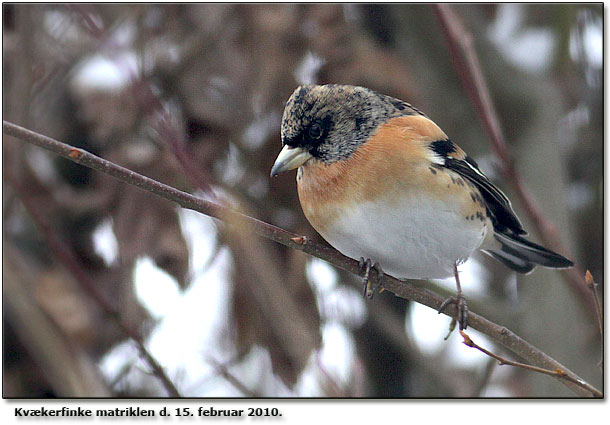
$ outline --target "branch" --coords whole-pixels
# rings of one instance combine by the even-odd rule
[[[185,171],[185,176],[190,183],[201,190],[214,199],[215,195],[209,183],[210,179],[206,172],[195,164],[185,142],[184,137],[178,130],[174,121],[163,105],[158,95],[154,93],[151,83],[143,76],[137,75],[134,69],[128,66],[123,66],[129,77],[133,94],[139,106],[152,120],[151,126],[162,140],[169,148]],[[68,8],[75,12],[80,19],[81,28],[86,31],[101,44],[108,38],[107,27],[103,22],[96,22],[95,15],[90,5],[69,5]],[[118,58],[114,54],[114,60],[118,62]],[[110,51],[116,53],[116,48]]]
[[[492,149],[500,161],[505,180],[511,183],[521,203],[543,241],[550,248],[558,252],[564,253],[568,252],[561,242],[556,226],[543,214],[537,202],[531,192],[525,186],[521,177],[515,168],[514,163],[505,141],[497,114],[494,107],[474,48],[472,35],[465,29],[459,18],[449,4],[435,4],[434,8],[446,39],[454,66],[459,77],[476,110],[483,125],[491,140]],[[562,272],[570,287],[577,295],[590,313],[595,308],[583,283],[583,271],[576,266]]]
[[[217,219],[223,220],[293,249],[297,249],[321,259],[339,268],[360,276],[365,274],[360,269],[358,261],[345,256],[331,247],[313,242],[307,237],[297,235],[208,200],[201,199],[139,174],[78,148],[66,144],[3,120],[3,130],[6,134],[46,149],[77,163],[102,172],[176,203],[181,207],[193,210]],[[560,369],[574,380],[584,381],[564,366],[507,329],[471,312],[469,316],[469,325],[485,334],[517,355],[539,367],[553,370]],[[420,288],[387,275],[382,275],[382,286],[402,298],[408,299],[438,310],[444,299],[440,296],[424,288]],[[570,381],[559,380],[580,396],[591,397],[591,392]],[[451,304],[444,313],[452,318],[456,314],[455,307]],[[371,277],[372,284],[378,284],[376,274]]]
[[[39,210],[16,180],[5,170],[4,176],[8,181],[41,232],[45,237],[53,254],[70,272],[85,291],[101,308],[108,317],[118,326],[122,333],[135,342],[140,353],[152,370],[152,374],[158,378],[167,392],[172,397],[180,397],[180,393],[157,361],[149,352],[139,334],[128,326],[121,318],[119,313],[106,298],[79,263],[74,253],[54,231],[44,215]]]
[[[210,177],[201,167],[197,167],[194,161],[192,155],[188,150],[183,136],[178,130],[171,116],[167,111],[156,94],[153,91],[150,83],[143,78],[139,78],[131,74],[132,88],[135,96],[138,101],[141,108],[151,117],[152,123],[152,127],[157,133],[160,138],[169,148],[185,172],[185,176],[192,185],[202,190],[205,194],[213,199],[216,197],[209,183],[211,181]]]
[[[604,346],[603,344],[604,340],[603,335],[603,314],[599,297],[597,291],[597,284],[594,280],[592,275],[588,269],[585,274],[585,281],[588,287],[592,294],[595,303],[598,326],[600,334],[601,350],[601,359],[598,365],[603,368],[603,350]]]
[[[533,371],[539,373],[544,374],[569,381],[588,391],[596,397],[602,398],[603,394],[592,386],[581,380],[568,375],[561,369],[549,370],[542,368],[506,359],[489,351],[478,345],[464,332],[460,330],[460,333],[464,340],[463,343],[468,346],[476,349],[496,360],[499,365],[509,365]]]
[[[476,387],[472,394],[472,398],[481,398],[484,390],[488,385],[491,379],[492,374],[495,369],[497,363],[494,360],[494,358],[489,358],[484,370],[483,374]]]
[[[222,376],[226,380],[237,389],[246,397],[251,398],[260,398],[261,396],[256,392],[251,390],[228,370],[228,365],[219,362],[212,358],[208,358],[208,362],[215,368],[216,372]]]
[[[34,268],[25,262],[17,247],[7,246],[5,237],[3,239],[2,267],[3,317],[5,325],[12,326],[19,340],[38,367],[52,389],[55,396],[72,398],[87,397],[107,398],[114,395],[99,373],[99,368],[93,359],[70,338],[55,318],[46,310],[32,293],[32,289],[39,285]],[[23,397],[24,389],[7,385],[3,392],[3,397]],[[39,382],[45,389],[47,384]]]

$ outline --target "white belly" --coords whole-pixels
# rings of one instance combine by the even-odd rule
[[[450,209],[446,203],[430,199],[412,198],[391,202],[391,208],[385,203],[371,201],[363,202],[348,209],[344,209],[337,219],[323,229],[317,229],[322,236],[334,247],[344,254],[356,259],[362,257],[369,258],[374,262],[379,262],[383,271],[398,278],[426,279],[431,278],[445,278],[453,275],[453,264],[465,261],[483,242],[487,229],[485,223],[479,220],[466,220],[462,214]]]

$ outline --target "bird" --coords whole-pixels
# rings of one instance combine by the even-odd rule
[[[439,313],[449,304],[455,304],[457,322],[461,331],[468,327],[468,309],[459,278],[458,267],[479,249],[518,273],[527,274],[537,265],[557,269],[573,267],[573,261],[525,238],[526,232],[506,195],[481,171],[478,165],[427,116],[411,104],[363,87],[335,84],[298,86],[286,103],[280,128],[282,148],[271,169],[271,177],[296,168],[297,191],[303,213],[314,229],[332,246],[346,256],[357,259],[364,274],[364,292],[370,299],[377,289],[370,286],[369,277],[372,269],[380,276],[386,273],[401,279],[423,279],[455,278],[457,293],[440,304]]]

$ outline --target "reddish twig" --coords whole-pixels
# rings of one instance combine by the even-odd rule
[[[464,331],[460,330],[460,333],[464,340],[463,343],[468,346],[476,349],[491,357],[497,361],[499,365],[508,365],[518,367],[540,373],[555,377],[560,379],[564,379],[590,392],[594,397],[603,398],[603,393],[582,380],[569,376],[566,372],[559,368],[551,370],[514,361],[507,359],[495,354],[476,344]]]
[[[114,308],[80,265],[74,253],[53,229],[49,222],[26,193],[19,183],[5,169],[4,177],[12,187],[14,192],[19,198],[48,243],[51,252],[70,272],[85,291],[101,308],[108,317],[115,323],[124,334],[135,342],[141,355],[152,369],[152,374],[159,379],[170,396],[175,397],[180,397],[180,393],[166,374],[162,367],[146,348],[142,339],[139,334],[128,326],[122,319],[119,312]]]
[[[78,148],[71,146],[3,120],[3,130],[6,134],[46,149],[72,161],[112,176],[177,204],[184,208],[190,209],[235,225],[239,225],[242,230],[252,232],[293,249],[300,250],[323,260],[341,269],[363,277],[364,273],[357,260],[345,256],[331,247],[315,243],[308,238],[300,236],[231,209],[208,200],[201,199],[149,178]],[[473,312],[469,312],[469,325],[490,337],[494,341],[504,346],[514,353],[539,367],[555,370],[559,369],[579,382],[583,380],[554,359],[527,342],[506,328],[496,324]],[[384,288],[403,298],[419,303],[438,310],[444,298],[432,292],[384,274],[381,283]],[[560,380],[577,394],[586,397],[592,394],[588,391],[568,380]],[[448,306],[444,313],[452,318],[456,312],[454,306]],[[375,273],[371,278],[374,284],[378,284],[378,278]]]
[[[594,300],[596,311],[598,326],[600,334],[601,350],[601,359],[598,365],[603,368],[603,314],[599,297],[597,291],[597,284],[594,280],[592,275],[588,269],[585,274],[585,281],[588,287],[592,294]]]
[[[465,28],[451,6],[447,4],[435,4],[434,8],[448,44],[449,50],[455,69],[467,92],[483,125],[491,140],[491,145],[495,155],[499,158],[503,175],[512,186],[540,236],[546,245],[558,252],[567,253],[566,249],[561,242],[556,226],[544,215],[534,197],[524,184],[522,179],[516,169],[502,132],[501,125],[490,96],[473,43],[473,37]],[[582,284],[583,271],[576,266],[562,272],[570,287],[590,310],[594,308],[585,288]]]
[[[587,285],[593,296],[595,304],[599,330],[600,332],[600,337],[604,338],[603,337],[603,315],[600,302],[597,291],[597,284],[594,280],[592,275],[588,269],[585,274],[585,281]]]

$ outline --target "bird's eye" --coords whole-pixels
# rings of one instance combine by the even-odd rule
[[[316,122],[311,125],[309,129],[309,135],[312,140],[318,140],[322,135],[322,126],[318,123]]]

